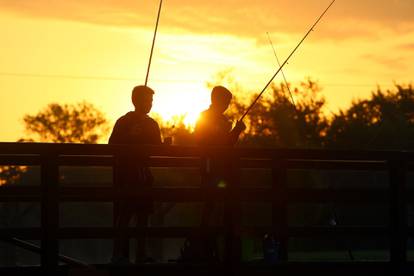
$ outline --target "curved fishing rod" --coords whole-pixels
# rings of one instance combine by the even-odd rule
[[[153,38],[152,43],[149,60],[147,70],[145,82],[145,86],[147,86],[150,69],[151,64],[152,60],[153,52],[156,38],[159,21],[162,5],[163,0],[160,0],[160,2],[157,17],[155,29]]]
[[[291,91],[285,75],[283,70],[281,70],[282,75],[286,86],[288,90],[289,94],[291,98],[292,103],[296,110],[296,105]],[[272,40],[271,40],[269,32],[266,32],[266,33],[268,37],[269,42],[271,46],[275,57],[278,65],[280,67],[281,65],[278,57],[274,46]]]
[[[337,0],[333,0],[329,5],[319,17],[315,23],[313,24],[309,30],[302,39],[293,50],[275,73],[252,103],[242,116],[239,121],[242,121],[247,114],[260,98],[267,88],[271,83],[273,80],[282,69],[296,51],[311,32],[330,8],[334,3]]]

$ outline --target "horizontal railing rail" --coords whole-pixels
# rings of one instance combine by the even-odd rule
[[[63,202],[114,202],[122,200],[156,201],[163,202],[200,202],[221,200],[231,203],[234,213],[239,202],[268,202],[272,204],[272,225],[267,227],[241,227],[229,220],[227,226],[204,229],[200,227],[142,227],[127,229],[124,234],[131,238],[138,235],[157,237],[184,237],[191,234],[214,233],[226,233],[226,246],[240,242],[240,234],[257,235],[272,232],[277,233],[281,243],[281,260],[288,260],[288,238],[293,237],[311,237],[380,236],[388,238],[390,242],[390,263],[398,269],[407,263],[407,238],[414,235],[414,227],[408,227],[406,215],[407,203],[414,203],[414,190],[407,189],[406,180],[407,172],[414,170],[414,153],[397,151],[272,149],[216,148],[169,146],[82,145],[78,144],[21,143],[0,143],[0,166],[40,166],[41,186],[0,185],[0,202],[41,202],[41,227],[23,228],[8,228],[0,229],[0,239],[41,239],[41,266],[48,273],[56,271],[59,262],[58,253],[58,239],[89,239],[112,238],[116,232],[115,227],[59,227],[59,205]],[[272,172],[272,182],[264,187],[241,186],[237,172],[231,181],[231,185],[225,189],[207,189],[201,184],[195,187],[150,187],[129,191],[119,189],[117,173],[124,159],[131,158],[142,166],[166,168],[187,168],[198,169],[201,180],[206,170],[206,160],[210,158],[223,158],[228,160],[234,170],[243,169],[266,169]],[[289,226],[287,219],[287,205],[297,203],[333,203],[352,204],[383,204],[389,206],[389,224],[384,226],[294,226]],[[329,187],[312,188],[287,186],[287,172],[292,170],[325,171],[366,171],[387,173],[389,185],[378,189],[352,188],[333,189]],[[59,167],[110,167],[113,171],[113,180],[110,186],[83,186],[69,187],[61,184]],[[234,260],[240,260],[240,252],[228,249],[227,254]]]

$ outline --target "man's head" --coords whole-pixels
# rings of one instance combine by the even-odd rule
[[[141,86],[136,86],[132,91],[132,96],[131,98],[133,103],[135,107],[135,111],[145,114],[149,113],[152,107],[153,97],[154,91],[150,88],[146,86],[140,85]]]
[[[211,104],[214,109],[221,113],[225,111],[228,107],[230,103],[232,98],[232,94],[229,90],[222,86],[217,86],[213,88],[211,95]]]

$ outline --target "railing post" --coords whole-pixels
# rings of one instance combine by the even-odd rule
[[[112,177],[112,187],[113,191],[112,196],[112,211],[113,209],[112,218],[112,230],[113,228],[112,243],[113,249],[112,256],[114,252],[118,236],[120,235],[119,230],[117,226],[117,222],[119,209],[119,202],[118,198],[115,197],[119,195],[120,188],[119,190],[119,181],[120,173],[119,169],[120,165],[120,158],[118,153],[114,153],[113,156]]]
[[[49,152],[42,155],[41,172],[41,226],[42,230],[41,239],[41,265],[44,275],[52,275],[56,273],[58,266],[59,243],[58,242],[59,214],[59,195],[58,191],[59,187],[59,176],[57,154],[55,153]]]
[[[128,193],[128,191],[123,182],[125,177],[126,169],[128,165],[129,157],[126,152],[124,148],[120,149],[122,150],[117,150],[113,156],[114,160],[113,167],[113,191],[114,191],[112,200],[113,204],[113,248],[112,257],[116,258],[121,256],[129,258],[129,253],[130,249],[129,242],[130,238],[126,234],[129,223],[125,223],[122,213],[124,209],[125,204],[129,201],[123,197]]]
[[[273,160],[272,179],[273,177],[272,188],[272,194],[274,198],[272,202],[272,227],[275,232],[274,234],[276,238],[280,243],[280,261],[287,261],[288,259],[288,213],[287,206],[288,202],[287,193],[287,173],[286,162],[283,160],[276,159],[278,160]]]
[[[404,161],[400,159],[396,160],[388,160],[390,183],[390,257],[390,261],[394,271],[400,271],[404,268],[407,261],[407,241],[408,235],[406,213],[406,200],[405,196],[406,190],[406,180],[405,182],[406,174],[406,165]]]

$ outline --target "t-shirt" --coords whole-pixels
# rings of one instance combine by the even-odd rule
[[[211,109],[207,109],[201,113],[200,118],[197,123],[195,129],[194,133],[197,144],[202,145],[213,145],[211,146],[229,145],[233,144],[233,136],[231,132],[232,123],[229,120],[225,115],[215,112]]]
[[[160,129],[156,121],[146,115],[141,115],[134,112],[128,112],[127,114],[118,119],[115,125],[111,135],[109,139],[109,144],[135,144],[139,145],[144,144],[161,144],[161,138]]]
[[[210,109],[208,109],[201,113],[200,118],[197,123],[195,129],[194,134],[197,144],[203,146],[231,146],[235,144],[239,135],[236,131],[232,131],[232,124],[228,118],[224,115],[216,112]],[[222,185],[226,185],[230,176],[229,165],[230,167],[230,161],[228,156],[212,156],[204,161],[208,162],[207,169],[207,180],[209,187],[214,187]]]
[[[155,120],[146,115],[141,115],[134,112],[129,112],[117,120],[109,139],[109,144],[149,145],[152,144],[154,145],[161,144],[161,138],[159,126]],[[119,169],[121,184],[124,187],[136,187],[142,185],[151,185],[153,181],[152,175],[149,169],[138,164],[134,161],[138,160],[138,157],[133,155],[126,156],[122,156],[121,161],[121,166]]]

